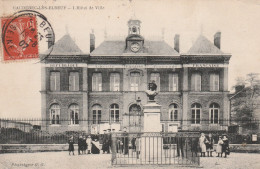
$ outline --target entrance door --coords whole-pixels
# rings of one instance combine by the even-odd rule
[[[143,128],[143,113],[141,108],[140,105],[136,104],[132,104],[129,108],[129,112],[128,116],[129,132],[141,132]]]

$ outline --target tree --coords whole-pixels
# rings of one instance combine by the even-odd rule
[[[256,111],[259,106],[260,96],[259,98],[260,88],[260,83],[259,74],[255,73],[251,73],[246,75],[246,78],[240,78],[242,77],[237,78],[237,83],[233,88],[237,89],[236,90],[234,94],[230,97],[232,110],[232,121],[239,125],[240,125],[245,129],[250,130],[254,129],[258,126],[258,122],[255,119],[255,115]]]

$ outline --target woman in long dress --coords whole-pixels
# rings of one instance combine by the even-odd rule
[[[216,149],[216,153],[219,155],[217,156],[218,158],[220,154],[222,158],[222,149],[223,141],[221,136],[219,136],[219,138],[218,143]]]
[[[205,157],[206,148],[206,144],[204,144],[208,141],[207,140],[204,133],[201,133],[201,135],[199,139],[199,141],[201,152],[201,158],[202,156]]]
[[[90,134],[86,140],[87,147],[88,153],[89,154],[91,154],[92,144],[92,140]]]
[[[228,153],[229,155],[229,143],[228,139],[226,135],[223,135],[223,138],[222,141],[223,139],[222,152],[226,155],[224,156],[226,159],[227,155]]]

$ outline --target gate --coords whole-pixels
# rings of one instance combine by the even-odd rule
[[[199,133],[128,133],[113,133],[112,138],[112,157],[111,161],[113,166],[134,165],[171,165],[194,166],[200,166],[200,158],[197,154],[198,150]]]

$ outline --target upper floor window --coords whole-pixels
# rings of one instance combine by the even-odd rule
[[[169,107],[169,119],[172,121],[177,121],[178,119],[178,105],[176,104],[171,104]]]
[[[178,74],[176,73],[173,73],[169,74],[169,91],[178,91]]]
[[[69,109],[70,117],[70,124],[79,124],[79,106],[77,104],[74,104],[70,105]]]
[[[215,103],[212,103],[209,108],[209,113],[210,123],[213,124],[218,124],[219,122],[219,105]]]
[[[118,73],[111,73],[110,76],[110,91],[119,91],[120,89],[120,74]]]
[[[199,73],[193,73],[191,77],[191,90],[194,91],[201,91],[201,74]]]
[[[69,91],[79,91],[79,73],[77,72],[70,72],[69,77]]]
[[[201,105],[197,103],[195,103],[191,106],[192,114],[192,124],[200,124],[201,109]]]
[[[157,84],[157,91],[160,91],[160,74],[158,73],[151,73],[150,80],[151,81],[153,81],[154,79],[156,86]]]
[[[93,124],[100,124],[101,120],[101,111],[102,109],[100,105],[97,104],[92,107],[93,119]]]
[[[210,76],[210,91],[219,91],[219,74],[217,73],[211,73]]]
[[[50,124],[60,124],[60,106],[57,104],[52,104],[50,108]]]
[[[118,104],[112,104],[110,107],[110,122],[119,122],[119,108]]]
[[[102,91],[102,77],[101,73],[93,73],[92,80],[92,91]]]
[[[140,86],[140,73],[138,72],[131,72],[130,75],[130,91],[139,91],[140,89],[139,90]]]
[[[60,91],[60,72],[50,72],[50,90],[53,91]]]

